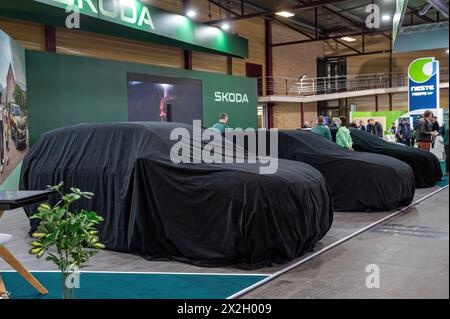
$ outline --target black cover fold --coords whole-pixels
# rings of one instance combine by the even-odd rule
[[[66,189],[73,186],[96,194],[93,201],[81,200],[74,209],[87,208],[95,211],[106,219],[99,227],[101,240],[109,249],[140,254],[150,259],[171,258],[204,266],[217,266],[234,265],[244,268],[256,268],[289,261],[311,250],[330,228],[333,220],[332,201],[328,186],[321,173],[309,165],[280,160],[278,172],[274,175],[259,175],[259,164],[173,164],[169,156],[171,147],[175,142],[169,139],[171,130],[176,127],[183,127],[192,132],[192,127],[183,123],[140,123],[84,124],[60,129],[44,134],[34,145],[23,162],[21,183],[20,188],[24,190],[39,189],[64,181]],[[25,209],[29,217],[35,212],[36,206]],[[32,219],[31,228],[36,226]]]
[[[417,188],[427,188],[435,186],[437,182],[441,181],[443,176],[442,169],[438,158],[433,153],[416,148],[410,147],[400,144],[388,142],[369,133],[357,129],[351,128],[350,130],[352,139],[354,144],[354,149],[357,151],[366,152],[390,156],[406,163],[412,168],[415,180],[415,184]],[[332,129],[332,134],[334,140],[336,136],[337,129]]]
[[[335,211],[349,212],[354,211],[387,211],[406,206],[412,202],[415,192],[414,176],[411,168],[406,164],[394,158],[382,155],[350,151],[339,146],[333,142],[311,132],[299,130],[295,131],[279,131],[279,157],[308,164],[319,170],[325,177],[332,192]]]

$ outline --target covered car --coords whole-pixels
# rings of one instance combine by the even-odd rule
[[[386,211],[405,206],[411,203],[414,197],[415,191],[414,176],[412,170],[407,164],[388,156],[366,153],[349,151],[318,135],[306,131],[299,130],[295,131],[279,131],[279,157],[281,158],[309,164],[317,169],[324,175],[332,192],[335,211]]]
[[[65,187],[76,187],[96,194],[92,201],[82,200],[77,208],[85,208],[95,211],[105,219],[99,227],[100,239],[109,249],[123,252],[138,253],[151,260],[171,258],[204,266],[235,265],[242,268],[257,268],[289,261],[311,250],[330,228],[333,220],[332,199],[327,183],[319,171],[308,165],[280,160],[278,171],[272,175],[259,175],[259,164],[205,164],[173,163],[170,157],[171,148],[178,142],[170,139],[171,132],[176,128],[182,128],[192,133],[192,126],[176,123],[143,122],[139,123],[83,124],[56,130],[42,135],[29,152],[23,163],[21,182],[21,190],[42,189],[64,180]],[[35,212],[36,207],[30,207],[26,210],[29,217]],[[190,140],[188,147],[199,147]]]
[[[390,156],[406,163],[412,168],[415,180],[415,184],[417,188],[427,188],[435,186],[437,182],[441,181],[443,176],[442,169],[438,158],[433,154],[420,149],[406,146],[401,144],[391,143],[384,140],[364,131],[352,128],[350,131],[353,142],[353,146],[356,151],[366,152]],[[334,140],[336,135],[337,129],[332,129],[332,133]]]

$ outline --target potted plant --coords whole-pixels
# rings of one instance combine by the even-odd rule
[[[71,205],[82,198],[91,199],[95,195],[88,192],[83,192],[76,188],[71,188],[71,193],[65,194],[61,191],[63,183],[48,188],[59,193],[61,199],[53,206],[43,202],[38,208],[38,212],[31,218],[40,220],[37,230],[31,236],[35,239],[31,244],[32,247],[28,253],[40,258],[47,254],[46,260],[54,263],[61,272],[61,277],[62,299],[74,299],[74,287],[67,287],[68,278],[73,278],[77,271],[82,268],[88,263],[89,259],[106,246],[99,242],[98,232],[95,227],[104,219],[94,212],[82,209],[80,212],[71,211]]]

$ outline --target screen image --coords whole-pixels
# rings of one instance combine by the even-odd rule
[[[139,74],[128,74],[128,118],[130,122],[149,121],[174,122],[179,122],[191,124],[193,120],[202,120],[202,81],[182,78],[156,76]]]
[[[29,148],[28,112],[27,95],[27,90],[25,64],[25,50],[5,33],[0,30],[0,188],[2,187],[24,158]],[[12,187],[7,185],[4,187]]]

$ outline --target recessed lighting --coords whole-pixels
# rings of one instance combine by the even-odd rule
[[[192,10],[188,10],[190,11],[187,11],[186,15],[190,18],[194,18],[197,14],[196,11]]]
[[[287,18],[289,18],[295,16],[295,14],[291,12],[285,11],[279,11],[281,12],[277,12],[276,15],[281,16]]]
[[[222,24],[221,29],[225,31],[229,31],[231,27],[229,23],[227,22],[226,22]]]
[[[391,16],[389,15],[383,15],[382,18],[383,21],[390,21],[391,20]]]
[[[449,54],[449,49],[448,50],[447,48],[446,53]]]
[[[356,40],[355,38],[347,37],[342,37],[341,40],[348,42],[355,42]]]

